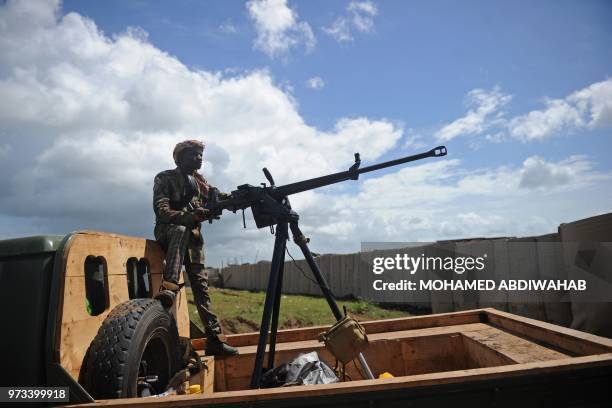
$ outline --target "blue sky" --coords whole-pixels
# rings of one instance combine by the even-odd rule
[[[607,1],[467,1],[206,1],[39,1],[23,3],[0,2],[0,145],[1,167],[8,176],[1,185],[7,193],[0,201],[0,238],[90,228],[151,237],[150,184],[154,174],[172,165],[169,153],[175,142],[192,137],[204,138],[208,145],[204,174],[228,192],[238,184],[262,182],[261,167],[268,166],[280,185],[348,167],[356,150],[370,163],[419,152],[443,143],[449,148],[448,158],[370,175],[364,181],[295,197],[307,232],[317,236],[312,248],[320,252],[358,251],[360,241],[405,241],[505,235],[524,236],[552,232],[560,223],[611,211],[612,145],[612,4]],[[208,229],[210,262],[232,258],[232,246],[246,249],[242,259],[265,258],[272,241],[261,231],[239,229],[240,218],[228,216]],[[90,205],[82,205],[82,197],[90,198]]]
[[[352,40],[340,42],[323,32],[340,17],[347,16],[348,1],[296,1],[287,3],[300,21],[308,23],[316,37],[316,45],[308,52],[302,43],[275,58],[253,48],[253,41],[257,34],[244,2],[206,2],[190,1],[166,2],[84,1],[64,1],[64,12],[73,11],[92,18],[107,35],[124,32],[129,27],[140,27],[146,31],[150,42],[192,68],[210,71],[268,69],[277,84],[289,87],[298,105],[297,109],[306,122],[323,130],[331,129],[338,118],[362,116],[400,121],[417,134],[430,135],[438,127],[464,114],[463,99],[469,91],[476,88],[488,90],[499,87],[502,93],[512,95],[512,101],[505,108],[509,115],[517,115],[542,108],[544,98],[562,98],[589,85],[609,78],[612,65],[612,25],[612,5],[606,1],[521,1],[509,2],[475,1],[468,3],[452,1],[420,2],[391,1],[371,2],[376,8],[372,29],[366,33],[352,28]],[[447,143],[455,157],[467,155],[472,167],[498,163],[502,160],[518,160],[526,154],[542,154],[551,159],[560,159],[570,154],[589,154],[598,157],[601,151],[610,152],[611,140],[604,131],[589,132],[585,143],[577,144],[575,138],[564,135],[547,143],[479,145],[477,154],[463,142]],[[315,91],[307,86],[307,80],[314,77],[322,78],[325,86]],[[602,166],[606,167],[605,157],[600,157]]]

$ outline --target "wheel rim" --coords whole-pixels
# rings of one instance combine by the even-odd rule
[[[169,347],[165,340],[162,330],[156,330],[151,336],[147,342],[139,363],[139,367],[137,383],[137,392],[138,396],[145,396],[153,394],[160,394],[166,390],[170,378],[170,370]]]

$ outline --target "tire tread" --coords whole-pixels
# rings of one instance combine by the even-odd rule
[[[148,311],[154,308],[164,309],[156,299],[139,298],[127,301],[115,307],[102,323],[91,345],[86,363],[85,380],[85,386],[95,398],[116,398],[125,397],[123,389],[123,382],[128,366],[130,345],[139,323]]]

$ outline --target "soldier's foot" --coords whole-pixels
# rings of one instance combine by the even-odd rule
[[[227,344],[227,343],[223,342],[216,337],[212,337],[207,340],[206,347],[205,355],[210,356],[212,355],[217,356],[233,356],[239,354],[238,349]]]
[[[164,308],[168,309],[171,308],[174,303],[176,296],[176,295],[172,290],[166,289],[162,289],[155,297],[155,299],[159,300]]]

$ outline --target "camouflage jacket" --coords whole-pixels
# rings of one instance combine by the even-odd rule
[[[195,220],[193,213],[194,209],[203,205],[206,199],[199,192],[194,195],[192,199],[188,201],[191,189],[185,173],[179,168],[161,172],[155,176],[153,191],[153,205],[156,217],[156,224],[173,224],[182,225],[193,228],[199,227],[200,223]]]

